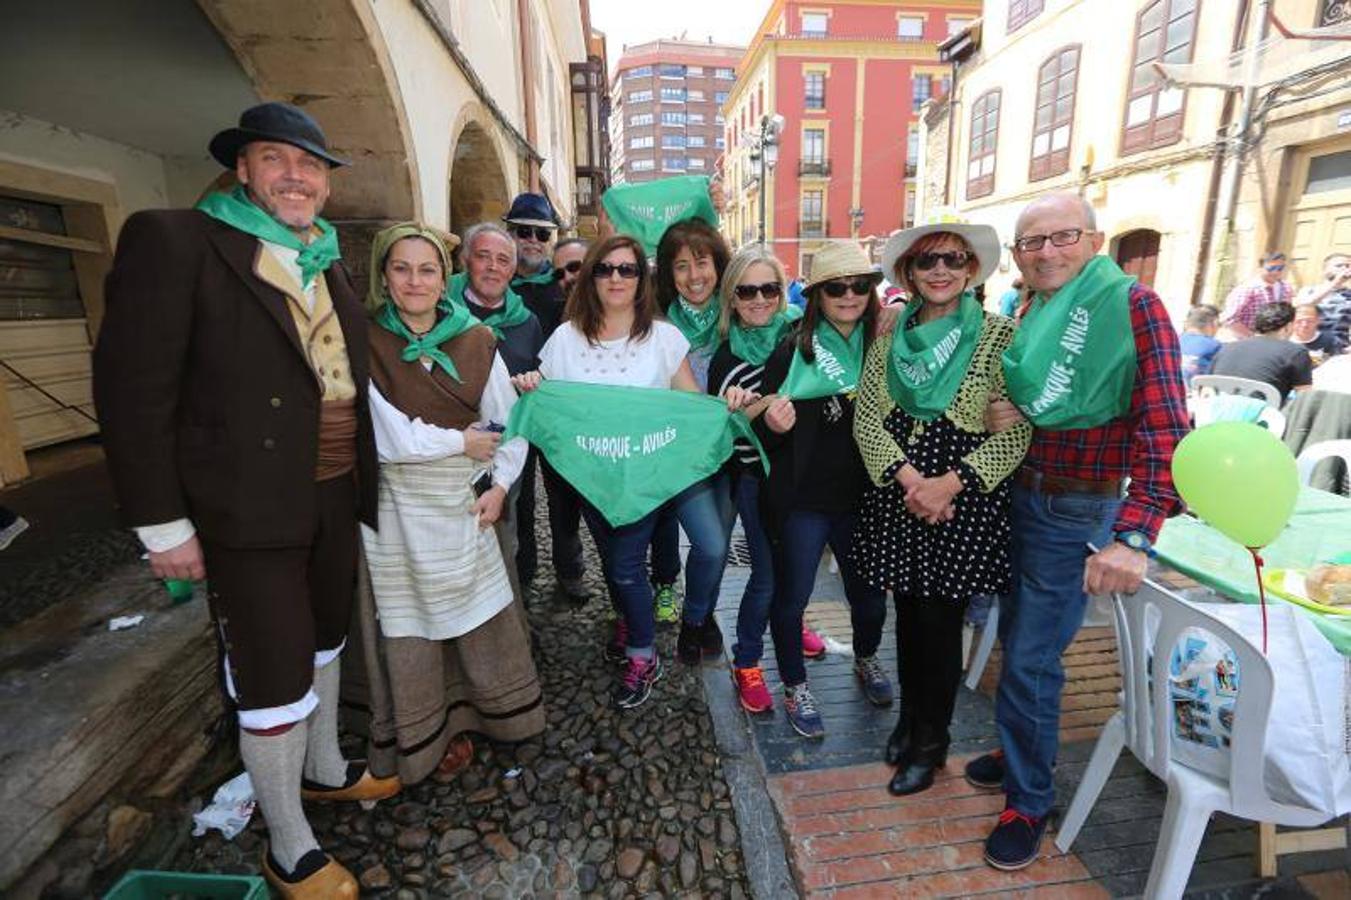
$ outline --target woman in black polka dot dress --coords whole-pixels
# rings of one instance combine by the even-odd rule
[[[1013,338],[1012,321],[983,311],[970,291],[992,273],[999,257],[998,238],[991,227],[948,222],[909,229],[892,236],[884,253],[884,268],[911,296],[891,335],[879,337],[868,351],[860,384],[854,432],[873,485],[863,502],[853,547],[856,568],[869,583],[894,593],[902,705],[899,721],[887,743],[886,759],[898,768],[887,788],[898,796],[925,790],[946,759],[951,719],[961,672],[961,628],[966,606],[972,595],[1005,593],[1009,584],[1009,476],[1016,469],[1028,446],[1032,429],[1025,424],[996,435],[985,432],[984,411],[990,400],[1004,395],[1001,355]]]

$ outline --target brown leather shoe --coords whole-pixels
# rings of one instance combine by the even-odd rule
[[[400,792],[402,786],[398,775],[382,778],[374,777],[364,761],[349,762],[348,776],[345,784],[338,787],[328,786],[306,779],[302,780],[301,796],[303,800],[336,802],[343,801],[375,801],[394,796]]]
[[[448,745],[445,753],[436,770],[437,781],[443,782],[452,780],[472,763],[474,758],[474,748],[471,738],[466,734],[461,734],[452,739]]]
[[[284,879],[274,867],[270,853],[265,846],[262,863],[263,873],[268,883],[286,900],[355,900],[359,893],[358,883],[349,871],[335,860],[318,850],[311,851],[305,855],[297,866],[297,872],[312,870],[306,875],[295,880]],[[316,855],[321,856],[324,862],[316,868],[317,860],[311,858]]]

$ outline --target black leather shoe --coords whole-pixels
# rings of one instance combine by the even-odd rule
[[[909,723],[903,716],[891,733],[886,743],[884,757],[886,764],[892,766],[897,766],[904,757],[908,755],[912,744]]]
[[[937,766],[925,763],[913,763],[898,769],[889,782],[887,789],[894,796],[905,796],[923,791],[932,786]]]

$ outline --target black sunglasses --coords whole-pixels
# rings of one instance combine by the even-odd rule
[[[560,267],[553,269],[552,278],[556,281],[562,281],[566,274],[576,274],[580,271],[582,264],[580,260],[573,260]]]
[[[917,254],[914,258],[913,265],[916,270],[927,271],[932,269],[941,261],[948,270],[961,270],[966,268],[971,258],[969,254],[964,251],[950,251],[948,252],[929,252]]]
[[[734,289],[735,296],[741,300],[751,300],[758,294],[769,300],[777,299],[781,295],[782,287],[780,282],[775,281],[761,284],[745,284],[737,285]]]
[[[624,279],[637,279],[642,271],[636,263],[622,263],[615,265],[603,262],[596,262],[593,267],[593,277],[597,279],[606,279],[617,273]]]
[[[876,283],[874,278],[862,277],[848,281],[842,280],[832,280],[821,283],[821,291],[828,297],[835,299],[843,297],[847,291],[852,291],[855,295],[864,296],[871,294]]]
[[[536,241],[543,243],[547,243],[551,238],[553,234],[553,229],[539,226],[519,225],[515,225],[511,228],[515,236],[522,240],[529,240],[533,237]]]

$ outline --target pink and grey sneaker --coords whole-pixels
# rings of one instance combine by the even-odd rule
[[[744,709],[752,713],[760,713],[772,710],[773,706],[772,696],[766,686],[761,668],[758,665],[744,668],[732,667],[732,677],[737,689],[740,702]]]
[[[804,625],[802,631],[802,644],[804,657],[808,659],[819,659],[826,654],[827,649],[823,639],[816,633]]]
[[[628,657],[612,696],[615,707],[619,709],[631,709],[640,706],[649,698],[654,684],[664,672],[660,660],[655,654],[651,658]]]

